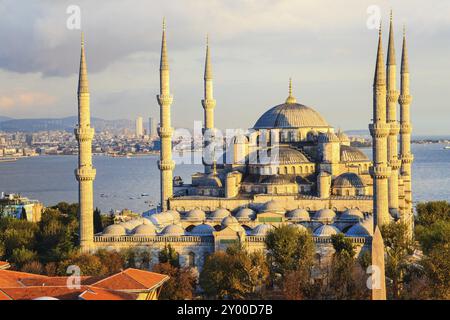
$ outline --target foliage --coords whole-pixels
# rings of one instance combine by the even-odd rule
[[[171,278],[164,284],[163,289],[160,294],[159,298],[165,300],[179,300],[192,299],[195,288],[196,282],[196,277],[191,268],[178,268],[174,266],[167,262],[156,264],[151,271],[167,275]]]
[[[160,264],[161,263],[169,263],[173,266],[177,268],[180,266],[179,263],[179,256],[178,254],[173,247],[169,244],[164,247],[164,249],[159,252],[159,256],[158,256]]]
[[[32,261],[27,263],[22,266],[21,271],[24,272],[35,274],[45,274],[44,267],[40,262],[36,261]]]
[[[417,204],[416,208],[417,212],[417,217],[415,220],[416,225],[429,226],[439,220],[450,222],[450,203],[446,201],[431,201],[429,202],[421,203]]]
[[[416,227],[416,238],[420,243],[423,250],[426,254],[430,253],[435,247],[444,245],[450,243],[450,221],[438,220],[427,226],[420,225]]]
[[[422,265],[426,276],[429,281],[430,293],[431,297],[437,299],[450,299],[450,246],[448,242],[446,245],[441,245],[434,248],[430,251],[427,257],[422,261]]]
[[[93,221],[94,227],[94,233],[98,233],[103,231],[103,226],[101,213],[99,209],[97,207],[94,211],[93,215],[94,223]]]
[[[24,247],[20,247],[22,248],[17,248],[13,249],[13,250],[10,260],[13,264],[14,263],[17,268],[21,268],[24,265],[37,259],[37,253],[28,249]]]
[[[62,276],[67,275],[67,271],[69,266],[74,265],[80,268],[81,275],[98,276],[104,276],[108,275],[108,268],[102,264],[102,260],[98,256],[90,254],[84,253],[75,253],[65,260],[60,263],[58,267],[57,273]]]
[[[265,263],[265,259],[261,252],[249,253],[238,244],[234,244],[228,248],[226,252],[221,251],[211,254],[206,260],[199,278],[200,285],[208,297],[212,297],[218,299],[246,299],[256,297],[266,283],[269,273],[268,267]]]

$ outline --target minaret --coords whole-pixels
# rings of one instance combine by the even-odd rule
[[[93,180],[95,179],[96,171],[92,165],[92,142],[94,134],[94,130],[90,125],[90,98],[87,73],[87,69],[84,45],[84,37],[82,32],[81,45],[81,52],[78,91],[78,126],[75,130],[75,134],[78,141],[79,148],[78,167],[75,171],[76,178],[79,183],[79,216],[80,230],[79,234],[80,240],[80,247],[83,252],[89,252],[93,246],[93,237],[94,233],[93,222]]]
[[[371,171],[374,181],[374,213],[375,225],[381,226],[389,222],[388,181],[391,171],[387,161],[387,137],[390,131],[390,126],[386,122],[386,76],[384,67],[381,29],[380,25],[376,67],[373,88],[373,123],[369,127],[373,140],[373,167]]]
[[[371,172],[373,179],[374,193],[373,191],[374,228],[371,246],[372,268],[371,284],[372,300],[386,300],[385,272],[384,251],[384,244],[380,229],[382,225],[389,223],[388,190],[388,180],[391,170],[387,163],[387,137],[390,131],[390,127],[386,122],[386,76],[383,61],[382,37],[380,24],[376,67],[373,88],[373,123],[369,127],[373,140],[373,165]]]
[[[392,216],[397,218],[399,215],[399,170],[401,163],[398,157],[398,136],[400,129],[400,127],[397,121],[397,103],[399,95],[396,85],[396,67],[395,50],[392,14],[391,10],[390,19],[390,24],[388,48],[386,68],[387,78],[386,77],[387,85],[387,123],[390,127],[389,135],[387,139],[388,146],[388,150],[387,154],[388,164],[391,168],[391,174],[388,181],[388,188],[389,210]]]
[[[409,76],[408,57],[407,52],[405,31],[404,30],[403,39],[401,69],[401,88],[399,100],[400,108],[400,150],[401,170],[401,174],[404,181],[405,205],[405,213],[402,218],[409,228],[410,233],[412,236],[413,226],[412,190],[411,175],[411,167],[413,159],[413,156],[411,152],[411,135],[412,129],[410,117],[410,106],[412,99],[409,88],[410,81]]]
[[[172,159],[172,139],[173,129],[171,126],[171,116],[170,109],[173,99],[173,98],[170,92],[170,79],[166,40],[165,20],[163,20],[163,25],[160,68],[160,93],[157,97],[157,100],[160,107],[160,126],[158,129],[158,133],[161,139],[161,144],[160,161],[157,163],[160,170],[161,198],[161,209],[164,211],[168,209],[168,199],[173,196],[173,172],[175,165],[174,161]]]
[[[213,96],[213,83],[212,68],[210,54],[209,42],[209,38],[207,35],[204,78],[204,98],[201,102],[204,109],[204,128],[203,133],[205,141],[205,147],[209,144],[214,137],[214,110],[216,105],[216,101]],[[204,158],[205,173],[211,173],[212,167],[211,161],[216,159],[209,159],[206,163]],[[214,154],[209,156],[214,157]]]

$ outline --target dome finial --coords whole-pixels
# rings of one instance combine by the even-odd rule
[[[296,103],[296,99],[292,94],[292,78],[289,78],[289,94],[286,100],[286,104],[292,104]]]

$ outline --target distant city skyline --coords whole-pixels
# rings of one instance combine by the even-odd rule
[[[116,2],[102,2],[76,1],[81,8],[82,28],[86,34],[86,52],[90,79],[92,116],[107,119],[134,119],[138,116],[158,118],[157,102],[160,35],[162,17],[166,16],[172,81],[174,126],[192,128],[194,121],[203,119],[203,110],[201,106],[205,37],[209,32],[215,82],[216,126],[220,128],[252,127],[256,118],[272,106],[283,102],[286,97],[288,78],[293,77],[294,93],[300,103],[314,107],[334,126],[344,130],[367,129],[360,124],[371,122],[372,87],[377,30],[367,28],[368,6],[380,5],[383,21],[384,47],[387,48],[387,27],[389,8],[393,8],[397,56],[400,60],[402,24],[406,24],[410,55],[411,89],[414,93],[412,107],[414,135],[449,134],[447,97],[450,80],[447,72],[450,68],[450,45],[447,40],[450,28],[450,2],[436,0],[425,3],[417,1],[347,1],[345,6],[338,2],[315,1],[204,1],[158,3],[136,0],[133,5]],[[0,50],[0,115],[16,118],[55,118],[75,115],[80,30],[68,30],[66,9],[72,1],[30,1],[25,4],[7,0],[0,3],[0,11],[5,18],[0,23],[0,41],[9,44]]]

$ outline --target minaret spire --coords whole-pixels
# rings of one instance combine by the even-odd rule
[[[164,211],[169,208],[169,200],[173,195],[173,172],[175,165],[172,159],[172,139],[173,129],[171,126],[171,116],[170,109],[173,99],[170,90],[170,78],[166,39],[166,27],[165,18],[163,18],[160,70],[160,93],[157,97],[157,100],[160,107],[160,126],[158,132],[161,139],[161,145],[160,160],[158,164],[160,171],[161,195],[161,209]]]
[[[391,9],[390,18],[390,27],[389,34],[388,51],[386,65],[387,87],[387,123],[390,127],[388,139],[388,164],[391,168],[392,172],[389,178],[388,184],[389,186],[389,210],[392,216],[396,218],[399,217],[399,169],[401,164],[398,158],[398,135],[400,131],[400,127],[397,121],[397,103],[399,95],[397,88],[396,80],[397,74],[395,54],[394,36],[392,12]]]
[[[295,104],[296,102],[296,98],[293,96],[292,91],[292,78],[289,78],[289,83],[288,96],[285,102],[287,104]]]
[[[84,40],[84,35],[82,32],[81,37],[81,50],[78,89],[78,126],[74,130],[79,146],[78,167],[75,171],[75,176],[79,183],[79,193],[80,249],[84,252],[89,252],[93,246],[93,237],[94,233],[93,222],[93,181],[96,175],[96,171],[92,165],[92,142],[94,134],[94,130],[90,125],[90,98]]]
[[[412,172],[412,163],[414,158],[411,152],[411,135],[412,129],[410,115],[410,105],[412,101],[412,97],[410,94],[410,83],[406,37],[405,31],[404,30],[403,39],[401,69],[401,88],[399,100],[400,108],[400,147],[401,175],[404,182],[405,204],[405,209],[401,216],[402,221],[408,226],[409,233],[412,237],[414,225],[414,220],[412,202],[412,183],[411,178]]]
[[[201,102],[204,110],[204,127],[203,131],[204,141],[204,150],[203,159],[204,169],[205,173],[211,173],[213,169],[213,162],[215,162],[215,157],[214,150],[210,150],[208,146],[215,138],[214,115],[214,110],[216,106],[216,101],[213,95],[213,76],[211,59],[210,50],[209,37],[207,34],[206,41],[205,66],[204,75],[204,98]]]

